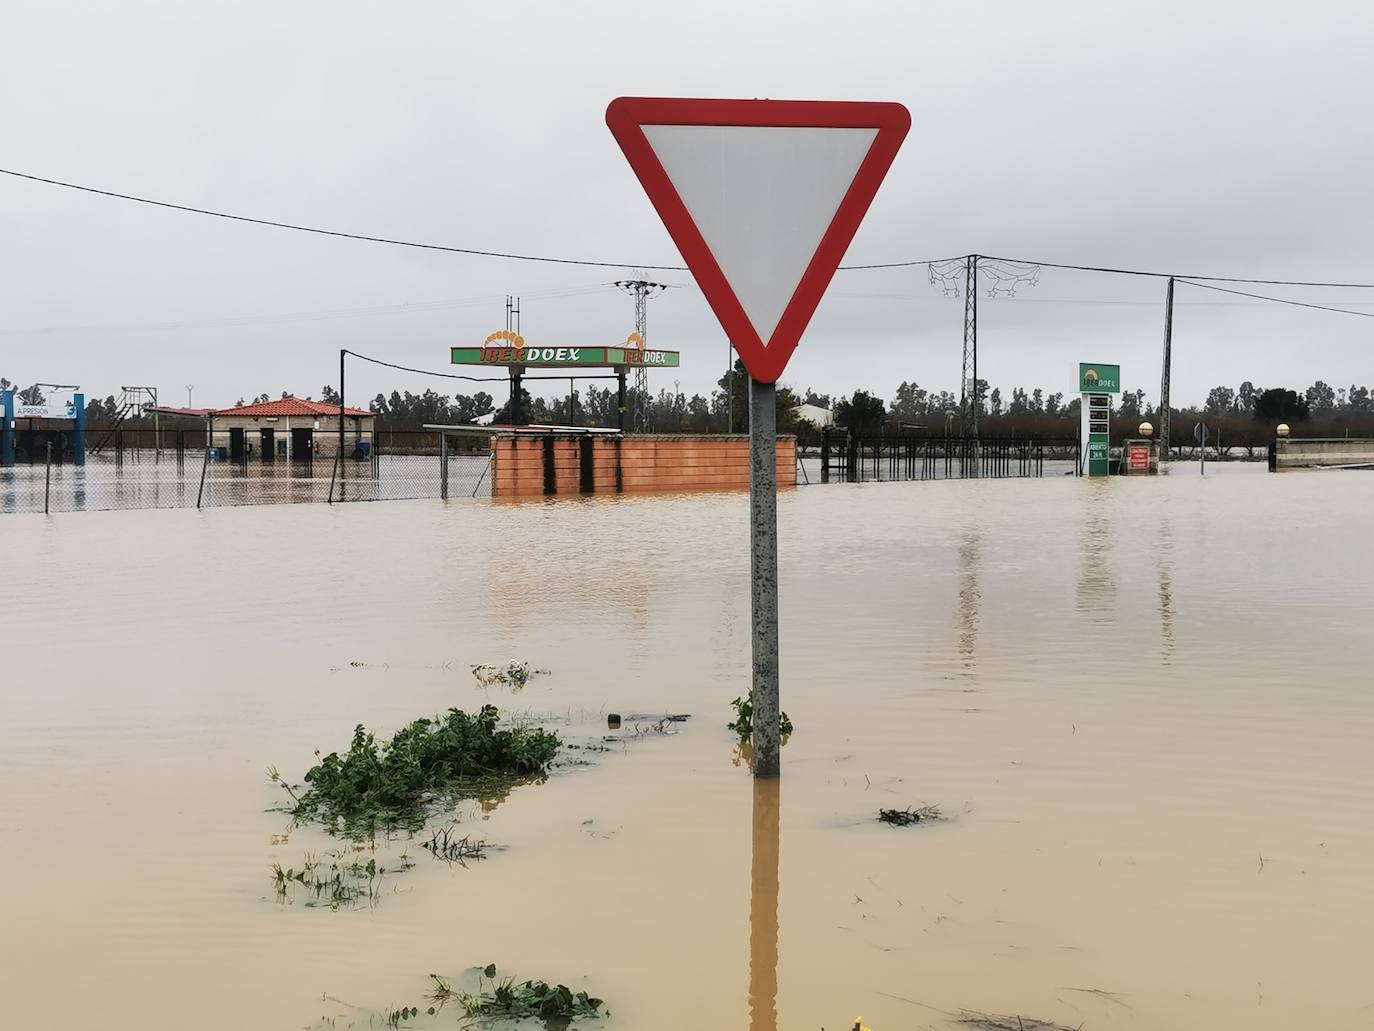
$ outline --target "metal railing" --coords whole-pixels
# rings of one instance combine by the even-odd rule
[[[1048,437],[987,437],[873,433],[869,434],[828,429],[822,433],[820,449],[820,482],[916,481],[932,479],[1042,477],[1050,470],[1070,474],[1079,472],[1081,441],[1076,438]]]

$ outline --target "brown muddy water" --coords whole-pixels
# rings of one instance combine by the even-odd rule
[[[780,794],[758,796],[725,727],[730,699],[748,690],[747,498],[720,495],[500,505],[482,502],[17,516],[5,519],[0,746],[2,1026],[15,1028],[206,1029],[368,1027],[370,1012],[422,1002],[428,977],[487,963],[607,998],[613,1029],[848,1028],[857,1013],[876,1031],[950,1027],[963,1009],[1093,1028],[1271,1029],[1374,1027],[1367,947],[1374,920],[1374,695],[1371,684],[1374,477],[1356,473],[1271,474],[1230,467],[1148,480],[969,481],[803,488],[781,500],[783,700],[798,729],[784,750]],[[410,842],[415,869],[386,880],[377,904],[336,911],[275,902],[269,870],[335,844],[315,828],[292,829],[264,772],[271,763],[298,781],[317,749],[343,749],[357,721],[388,731],[418,715],[490,701],[554,721],[575,741],[595,736],[607,712],[692,712],[679,734],[619,745],[483,811],[465,806],[463,829],[509,848],[467,868],[444,866]],[[553,671],[519,692],[478,686],[467,666],[517,658]],[[950,819],[899,829],[875,822],[878,808],[938,803]],[[407,845],[380,843],[385,863]]]

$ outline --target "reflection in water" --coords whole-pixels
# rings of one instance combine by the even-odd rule
[[[749,991],[750,1031],[777,1031],[778,940],[780,777],[755,779],[753,784],[751,892],[750,901],[750,980]]]
[[[1166,519],[1161,524],[1160,541],[1157,559],[1158,592],[1161,640],[1161,661],[1167,665],[1171,663],[1175,648],[1174,623],[1174,614],[1172,604],[1172,571],[1173,541],[1171,527]]]
[[[978,624],[978,610],[981,597],[978,584],[980,536],[970,529],[963,537],[958,550],[959,593],[958,612],[958,645],[964,668],[968,670],[974,669]]]
[[[1113,543],[1112,521],[1107,508],[1112,496],[1105,490],[1096,490],[1087,503],[1087,514],[1080,536],[1081,564],[1076,603],[1079,612],[1088,615],[1091,621],[1097,623],[1111,623],[1114,617],[1116,586],[1110,563],[1110,554]],[[1091,483],[1089,490],[1099,485]]]

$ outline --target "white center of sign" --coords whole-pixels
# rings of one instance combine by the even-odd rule
[[[644,125],[642,130],[762,342],[766,346],[877,135],[877,129],[675,125]]]

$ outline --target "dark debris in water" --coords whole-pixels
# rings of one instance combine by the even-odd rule
[[[529,663],[512,661],[503,666],[484,664],[473,665],[471,669],[474,676],[482,686],[504,685],[519,689],[524,687],[533,676],[548,675],[550,671],[531,667]]]
[[[938,806],[928,805],[913,808],[909,806],[903,809],[885,808],[879,810],[878,821],[892,826],[903,827],[923,822],[928,822],[941,819],[942,815]]]
[[[960,1013],[956,1023],[986,1031],[1080,1031],[1081,1025],[1068,1025],[1016,1015],[997,1015],[965,1010]]]

